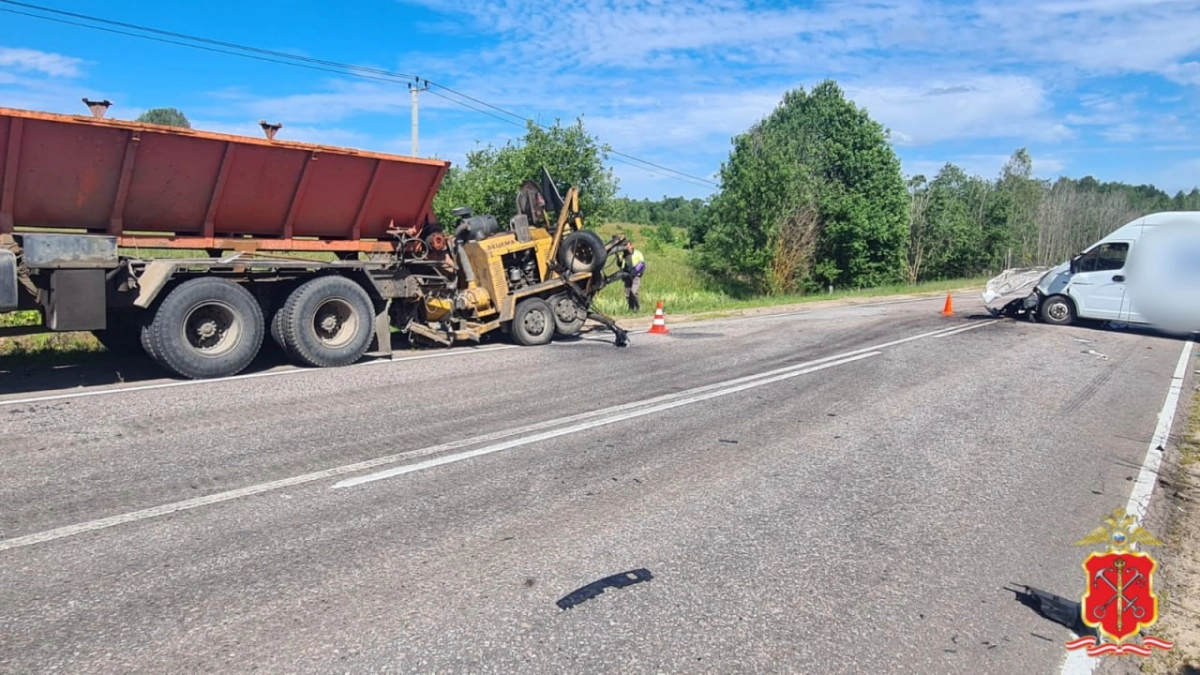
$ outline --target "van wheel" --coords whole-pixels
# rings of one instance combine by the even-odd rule
[[[517,305],[512,322],[512,333],[519,344],[527,346],[535,346],[548,344],[552,340],[556,325],[555,319],[549,304],[545,301],[536,297],[531,297],[523,300]]]
[[[259,304],[247,290],[235,282],[217,278],[196,278],[180,284],[167,295],[144,328],[143,341],[147,353],[164,367],[190,379],[203,379],[232,376],[244,370],[258,354],[264,335],[264,319]]]
[[[355,363],[366,353],[373,335],[374,312],[371,299],[359,284],[340,276],[322,276],[302,284],[289,297],[281,310],[278,325],[285,351],[293,358],[306,365],[314,367],[340,367]]]
[[[560,264],[569,269],[572,274],[598,272],[603,269],[607,261],[608,254],[603,241],[596,233],[588,230],[581,230],[566,236],[562,241],[558,256]]]
[[[1064,296],[1060,295],[1056,295],[1050,297],[1043,301],[1040,312],[1041,319],[1047,323],[1058,325],[1069,325],[1073,323],[1075,319],[1075,310],[1070,300]]]

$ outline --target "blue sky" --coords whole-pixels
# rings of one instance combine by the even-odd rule
[[[276,11],[271,3],[220,1],[162,3],[31,0],[34,4],[242,44],[417,75],[545,123],[583,115],[587,129],[620,151],[694,175],[713,177],[728,154],[730,139],[770,112],[785,90],[832,78],[890,130],[906,173],[933,173],[948,160],[980,175],[994,176],[1014,149],[1027,146],[1041,177],[1093,175],[1100,179],[1154,184],[1171,192],[1200,185],[1200,3],[1190,0],[1012,0],[1008,2],[943,2],[936,0],[852,0],[790,3],[765,0],[578,0],[567,4],[521,0],[362,0],[340,4],[302,0]],[[285,123],[279,137],[401,153],[410,152],[410,108],[407,87],[190,49],[0,12],[0,106],[81,114],[83,96],[113,100],[110,116],[132,118],[149,107],[176,106],[199,128],[261,136],[258,119]],[[426,93],[421,96],[420,152],[459,162],[477,142],[501,144],[522,130]],[[615,162],[623,193],[633,197],[707,196],[714,188]]]

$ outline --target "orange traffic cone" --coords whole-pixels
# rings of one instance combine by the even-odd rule
[[[664,314],[663,303],[660,299],[658,302],[652,327],[647,331],[652,334],[666,334],[670,332],[666,325]]]
[[[947,295],[942,313],[943,316],[951,316],[954,314],[951,294],[948,293]]]

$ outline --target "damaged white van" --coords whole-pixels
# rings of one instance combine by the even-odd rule
[[[1058,325],[1068,325],[1079,319],[1148,325],[1174,332],[1200,332],[1200,211],[1154,213],[1125,224],[1069,260],[1053,268],[1010,269],[988,282],[982,297],[993,315],[1025,316],[1030,319]],[[1018,295],[998,308],[991,305],[999,298]]]

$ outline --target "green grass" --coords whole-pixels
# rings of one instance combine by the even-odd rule
[[[40,334],[0,339],[0,366],[0,370],[4,369],[4,362],[14,359],[27,362],[52,355],[77,354],[88,354],[102,351],[103,347],[91,333],[81,332],[42,333]],[[35,311],[20,311],[0,315],[0,328],[28,326],[39,326],[41,321],[39,313]]]
[[[1169,529],[1163,538],[1166,544],[1158,560],[1166,567],[1185,565],[1190,561],[1193,575],[1181,575],[1172,583],[1159,589],[1161,619],[1155,630],[1155,635],[1177,642],[1175,649],[1168,652],[1157,651],[1152,658],[1144,660],[1141,670],[1147,673],[1183,673],[1185,666],[1200,667],[1200,642],[1196,639],[1200,630],[1200,614],[1194,606],[1200,587],[1195,573],[1196,547],[1200,546],[1195,523],[1200,514],[1196,501],[1196,494],[1200,487],[1197,483],[1195,466],[1200,463],[1200,395],[1193,396],[1185,425],[1178,443],[1180,452],[1179,467],[1172,479],[1175,485],[1167,495],[1172,512]]]
[[[652,314],[657,302],[662,301],[667,311],[678,314],[708,313],[856,297],[948,291],[965,287],[983,286],[987,278],[942,281],[911,285],[896,285],[870,289],[835,291],[831,294],[761,296],[746,298],[738,297],[709,283],[688,263],[689,251],[678,245],[667,245],[655,250],[647,236],[653,228],[641,225],[619,224],[606,224],[596,229],[604,240],[621,232],[646,255],[647,270],[642,282],[640,296],[643,314]],[[624,288],[621,283],[602,291],[596,303],[599,310],[616,317],[631,315],[624,298]],[[682,241],[687,234],[682,230],[677,230],[677,240]]]

